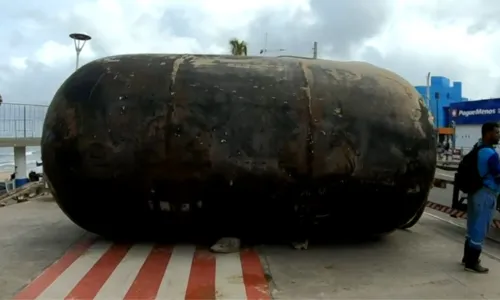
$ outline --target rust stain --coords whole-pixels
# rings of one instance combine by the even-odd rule
[[[171,80],[170,85],[173,86],[175,85],[176,81],[176,77],[180,67],[187,57],[185,56],[181,56],[181,57],[174,60],[171,75]]]
[[[151,137],[160,136],[164,135],[164,131],[166,126],[166,121],[164,117],[158,117],[153,120],[148,124],[147,129],[147,135]]]
[[[303,85],[300,89],[302,93],[302,97],[303,101],[307,101],[308,113],[307,139],[306,144],[306,153],[307,173],[311,176],[313,173],[314,151],[314,135],[315,125],[312,112],[312,100],[310,86],[310,80],[312,80],[312,75],[308,67],[303,62],[299,62],[300,68],[303,74],[304,80]]]
[[[64,114],[64,120],[67,127],[67,132],[65,136],[65,138],[72,138],[77,136],[78,132],[78,127],[75,108],[67,108]]]

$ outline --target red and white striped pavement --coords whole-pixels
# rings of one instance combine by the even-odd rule
[[[16,295],[14,299],[105,299],[109,300],[122,299],[238,299],[270,299],[269,289],[258,254],[253,250],[243,250],[239,253],[223,254],[215,254],[192,245],[177,245],[173,246],[138,244],[129,245],[115,244],[105,241],[91,241],[87,240],[77,245],[67,252],[61,259],[45,270],[42,274]]]

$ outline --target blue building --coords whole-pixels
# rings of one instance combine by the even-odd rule
[[[430,92],[429,107],[434,118],[434,125],[438,128],[450,127],[450,117],[449,108],[450,104],[458,102],[467,101],[468,99],[463,97],[462,92],[462,82],[457,81],[450,83],[450,79],[440,76],[432,76],[430,79]],[[417,91],[426,99],[427,90],[427,86],[416,86]]]

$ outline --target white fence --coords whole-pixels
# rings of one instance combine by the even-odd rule
[[[7,103],[2,103],[0,106],[0,138],[41,138],[43,125],[48,106],[46,105],[23,104]]]

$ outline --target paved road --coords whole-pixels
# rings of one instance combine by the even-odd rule
[[[263,246],[229,255],[214,255],[190,245],[160,246],[144,244],[136,245],[114,244],[86,235],[69,221],[52,202],[35,201],[0,208],[0,217],[0,299],[7,299],[17,295],[24,299],[61,299],[69,295],[75,299],[144,299],[148,296],[159,299],[201,298],[234,299],[266,299],[267,293],[278,299],[311,299],[371,298],[400,299],[414,298],[425,299],[500,299],[500,287],[496,282],[500,274],[500,245],[489,241],[482,261],[492,270],[488,275],[466,273],[459,264],[464,232],[459,221],[429,209],[415,227],[407,231],[398,231],[380,240],[355,244],[311,245],[308,251],[297,251],[285,246]],[[41,276],[26,287],[29,282],[59,257],[64,257],[46,270]],[[64,256],[69,246],[78,241]]]
[[[160,299],[214,299],[215,297],[225,299],[269,299],[268,285],[258,253],[252,250],[244,250],[239,253],[224,255],[215,255],[192,245],[179,245],[171,246],[140,244],[134,245],[114,244],[86,233],[67,219],[54,202],[38,200],[0,208],[0,280],[0,299],[7,299],[14,296],[18,299],[61,299],[68,297],[75,299],[152,299],[156,296]]]
[[[426,214],[415,227],[407,231],[398,231],[377,242],[363,244],[313,247],[306,252],[295,252],[280,248],[268,248],[261,251],[271,271],[274,285],[273,296],[280,299],[432,299],[500,299],[500,287],[497,282],[500,271],[500,247],[496,244],[490,243],[487,248],[488,256],[482,257],[484,265],[491,268],[490,274],[482,275],[465,272],[459,263],[462,253],[463,229],[437,219]]]
[[[46,202],[41,200],[12,205],[0,208],[0,299],[7,299],[11,296],[31,279],[63,255],[70,246],[82,237],[84,231],[77,227],[65,217],[53,202]]]
[[[138,244],[134,245],[114,244],[99,239],[94,241],[85,240],[70,251],[57,263],[51,267],[26,288],[17,295],[15,299],[156,299],[269,299],[268,284],[257,252],[253,250],[244,250],[239,253],[216,255],[204,249],[198,249],[192,245],[177,245],[173,246]]]

